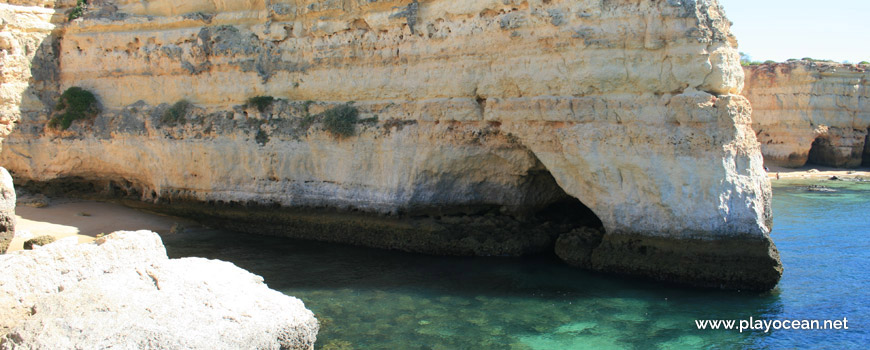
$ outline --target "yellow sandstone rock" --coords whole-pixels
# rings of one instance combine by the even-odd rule
[[[593,269],[635,274],[705,286],[764,289],[774,287],[781,273],[780,259],[770,239],[770,185],[763,172],[760,148],[751,126],[749,101],[739,95],[744,79],[732,34],[717,1],[567,1],[513,0],[469,1],[131,1],[108,1],[89,7],[83,18],[65,24],[47,55],[56,66],[40,65],[28,85],[39,103],[20,105],[24,113],[19,130],[6,141],[0,161],[20,179],[63,186],[87,183],[91,190],[133,196],[162,208],[239,228],[245,220],[256,220],[262,232],[436,253],[514,255],[552,247],[557,236],[575,231],[540,218],[541,209],[574,197],[599,218],[604,234],[588,239],[561,239],[558,251],[567,261]],[[54,97],[73,85],[96,93],[104,111],[92,121],[78,121],[67,131],[47,129]],[[323,112],[351,101],[360,118],[351,137],[337,137],[324,122]],[[176,125],[163,118],[171,104],[187,99],[195,105]],[[262,111],[243,105],[254,95],[281,99]],[[587,215],[575,210],[565,217]]]
[[[870,145],[867,141],[870,124],[870,90],[868,86],[870,75],[867,65],[847,65],[826,62],[793,61],[785,63],[746,66],[747,86],[743,93],[753,104],[753,122],[766,162],[772,165],[800,167],[808,162],[819,165],[838,167],[853,167],[870,165]]]

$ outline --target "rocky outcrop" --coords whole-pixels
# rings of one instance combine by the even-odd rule
[[[599,246],[590,247],[586,267],[715,287],[770,288],[777,282],[782,268],[770,237],[770,186],[763,172],[760,149],[750,125],[748,100],[738,95],[744,81],[729,24],[716,1],[404,1],[118,1],[94,3],[82,18],[66,25],[35,75],[53,78],[30,85],[39,103],[25,109],[19,131],[8,139],[0,160],[19,178],[37,186],[134,197],[139,203],[233,228],[285,235],[434,253],[509,255],[552,249],[558,236],[588,225],[604,227]],[[102,113],[63,131],[46,128],[59,92],[76,85],[96,93]],[[724,251],[714,259],[691,260],[696,251],[716,251],[729,241],[757,247],[760,254],[743,261],[741,251]],[[646,253],[651,249],[687,259],[678,269]],[[280,100],[257,108],[244,103],[254,96],[272,96]],[[350,120],[350,134],[335,132],[335,120]],[[697,250],[682,250],[684,240],[697,241]],[[569,213],[554,221],[552,213],[567,209]]]
[[[20,0],[0,3],[0,143],[10,133],[21,116],[21,111],[36,110],[43,108],[45,101],[40,101],[38,96],[33,93],[38,90],[47,91],[57,91],[57,70],[46,64],[57,56],[54,50],[57,43],[54,39],[58,23],[62,23],[64,19],[63,10],[73,1],[37,0]]]
[[[870,73],[867,65],[847,65],[835,63],[803,61],[792,61],[784,63],[745,66],[746,84],[743,94],[751,101],[753,109],[752,118],[766,163],[785,167],[800,167],[808,163],[836,167],[855,167],[868,164],[867,139],[870,126]]]
[[[148,348],[155,349],[313,349],[318,327],[317,319],[299,300],[269,289],[261,278],[226,262],[198,258],[168,259],[158,234],[146,231],[118,232],[98,239],[95,243],[78,245],[63,240],[32,251],[20,251],[0,256],[0,332],[0,349]]]
[[[16,196],[12,178],[5,168],[0,167],[0,254],[4,254],[15,235],[15,228],[16,218],[15,214]]]
[[[34,95],[26,93],[36,88],[47,90],[57,90],[56,79],[46,76],[33,76],[30,68],[39,67],[42,58],[52,51],[42,46],[47,42],[52,42],[49,38],[55,28],[54,23],[61,21],[60,13],[69,1],[26,0],[0,2],[0,150],[3,141],[19,121],[22,109],[42,108],[42,102],[33,100]],[[11,176],[5,168],[0,167],[0,254],[5,253],[14,235],[15,217],[14,211],[16,198]]]

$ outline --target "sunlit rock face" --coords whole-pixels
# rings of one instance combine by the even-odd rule
[[[358,1],[104,1],[90,6],[82,18],[65,24],[33,73],[27,94],[33,103],[21,107],[22,123],[6,142],[0,161],[20,179],[49,188],[78,188],[135,198],[155,207],[243,230],[256,220],[259,232],[442,254],[515,255],[553,249],[559,235],[577,236],[579,226],[601,226],[597,238],[560,240],[560,255],[579,266],[707,286],[764,289],[776,285],[782,269],[770,237],[770,186],[764,175],[760,148],[751,126],[749,102],[740,95],[744,78],[727,19],[716,1]],[[102,112],[63,131],[46,128],[59,93],[75,85],[96,93]],[[348,103],[359,115],[350,135],[339,135],[329,128],[328,113]],[[554,204],[580,200],[574,212],[551,221]],[[280,99],[261,109],[245,103],[257,95]],[[753,249],[718,249],[734,242]],[[193,103],[178,116],[178,101]],[[680,248],[691,240],[693,249]]]
[[[147,231],[119,231],[99,238],[93,243],[81,244],[73,237],[30,250],[14,252],[0,256],[0,342],[0,349],[80,349],[84,348],[187,349],[235,349],[239,348],[313,350],[319,328],[318,321],[300,300],[268,288],[262,278],[227,262],[197,258],[169,259],[158,233]]]
[[[765,160],[768,164],[790,167],[800,167],[808,163],[818,165],[838,167],[854,167],[870,164],[864,161],[870,154],[866,151],[868,131],[870,127],[870,90],[868,84],[870,73],[868,65],[848,65],[823,62],[791,61],[786,63],[768,64],[745,67],[746,85],[743,94],[751,101],[753,109],[752,119]]]

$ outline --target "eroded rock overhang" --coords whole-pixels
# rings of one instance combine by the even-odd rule
[[[716,1],[441,1],[281,1],[171,2],[105,1],[49,39],[25,93],[21,125],[3,146],[2,161],[19,180],[40,183],[90,183],[90,189],[131,195],[159,206],[241,228],[246,217],[284,229],[284,234],[411,250],[447,253],[517,254],[552,246],[565,260],[583,267],[706,286],[763,289],[776,285],[782,268],[770,235],[770,186],[764,174],[759,145],[751,128],[749,102],[739,95],[744,79],[727,19]],[[529,234],[523,221],[567,196],[577,199],[601,220],[599,234],[566,229]],[[71,86],[82,86],[98,95],[103,112],[91,122],[77,122],[67,131],[46,129],[58,93]],[[311,116],[350,101],[361,116],[353,137],[335,137]],[[455,216],[474,215],[515,220],[509,234],[493,238],[484,224],[468,235],[454,234],[454,227],[477,227]],[[180,99],[194,103],[183,122],[171,125],[160,116]],[[283,98],[262,111],[243,106],[248,98],[259,95]],[[250,207],[268,208],[263,215],[250,216]],[[431,221],[404,221],[421,216]],[[504,226],[498,218],[490,226]]]

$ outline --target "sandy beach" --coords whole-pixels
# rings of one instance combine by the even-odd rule
[[[778,175],[780,179],[816,179],[820,180],[829,179],[834,176],[841,178],[861,178],[870,179],[870,167],[863,167],[852,169],[833,168],[829,167],[810,165],[799,168],[769,167],[768,176],[771,180],[776,180]]]
[[[59,239],[74,236],[78,237],[80,243],[92,241],[98,234],[109,233],[120,230],[149,230],[162,234],[169,233],[174,223],[180,223],[185,226],[194,224],[190,221],[184,219],[139,211],[115,204],[80,200],[55,200],[52,204],[41,208],[36,208],[22,205],[16,206],[16,236],[11,242],[7,252],[23,249],[23,243],[28,239],[44,235],[49,235]]]

